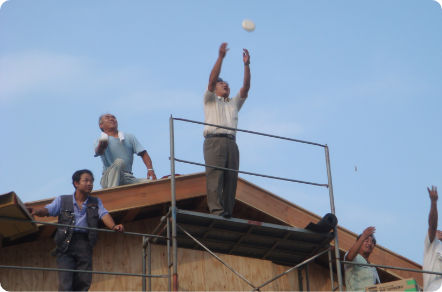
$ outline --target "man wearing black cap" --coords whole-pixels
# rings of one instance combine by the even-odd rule
[[[248,96],[248,92],[250,88],[250,58],[248,50],[244,49],[243,55],[244,69],[244,79],[243,86],[235,97],[229,99],[230,91],[229,83],[219,78],[223,60],[228,50],[226,42],[220,46],[218,58],[211,72],[208,87],[204,94],[204,104],[205,122],[208,123],[236,129],[238,124],[238,113]],[[236,142],[236,131],[206,125],[204,131],[204,156],[206,165],[210,165],[225,168],[239,170],[239,151]],[[229,219],[232,215],[235,199],[238,173],[234,171],[227,171],[206,167],[206,178],[208,206],[211,214],[220,215]]]

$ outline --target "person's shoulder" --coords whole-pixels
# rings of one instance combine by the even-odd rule
[[[124,133],[125,140],[127,138],[132,139],[137,137],[134,135],[134,134],[126,132],[122,132]]]
[[[212,92],[211,93],[207,87],[204,93],[204,97],[205,101],[210,101],[208,100],[212,101],[215,100],[216,96],[217,97],[215,93],[215,90]]]

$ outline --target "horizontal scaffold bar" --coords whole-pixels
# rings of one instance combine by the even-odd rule
[[[104,229],[85,227],[68,225],[62,224],[45,222],[29,220],[23,219],[0,216],[0,220],[6,220],[24,222],[40,224],[46,225],[50,225],[64,227],[72,227],[77,229],[93,230],[101,232],[106,232],[117,233],[116,231]],[[163,239],[168,240],[168,238],[166,237],[148,234],[144,234],[131,232],[124,232],[124,234],[128,235],[143,236]]]
[[[231,169],[215,166],[204,164],[193,162],[188,161],[175,158],[174,160],[180,162],[191,164],[208,167],[216,169],[231,171],[232,171],[245,174],[257,176],[269,178],[293,182],[306,184],[319,186],[328,187],[328,185],[326,184],[322,184],[309,182],[284,178],[259,174],[248,172],[237,170]]]
[[[429,271],[412,269],[396,267],[392,266],[388,266],[371,264],[356,263],[352,262],[345,261],[341,261],[342,264],[346,264],[362,266],[376,267],[381,268],[392,269],[408,271],[413,272],[431,274],[442,275],[442,273],[438,272]]]
[[[311,142],[295,139],[279,136],[262,133],[258,132],[240,129],[232,128],[218,125],[200,122],[186,119],[178,118],[173,118],[171,119],[182,121],[199,124],[206,125],[230,130],[244,132],[258,135],[270,137],[280,139],[296,142],[302,143],[319,146],[322,147],[326,147],[326,145],[324,145],[317,143]]]
[[[141,274],[125,273],[110,272],[98,271],[76,270],[66,269],[46,268],[34,267],[30,267],[12,266],[0,265],[0,268],[18,269],[33,270],[52,271],[65,272],[84,273],[103,274],[112,275],[129,276],[142,277],[165,278],[169,278],[169,276],[167,275],[145,275]]]

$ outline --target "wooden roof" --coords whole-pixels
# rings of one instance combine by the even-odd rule
[[[146,218],[162,216],[166,214],[169,208],[171,199],[170,178],[160,180],[100,190],[92,192],[93,196],[99,197],[116,222],[130,222]],[[317,223],[322,217],[257,186],[239,177],[237,188],[236,201],[233,216],[238,218],[291,226],[302,228],[306,227],[310,222]],[[206,182],[205,173],[197,173],[176,177],[176,196],[178,209],[182,209],[208,213],[206,198]],[[422,269],[422,266],[377,244],[370,258],[371,263],[375,264],[400,267],[412,269]],[[357,234],[338,225],[339,245],[342,259],[344,255],[356,241]],[[423,281],[422,274],[396,270],[389,270],[381,273],[389,280],[400,278],[404,279],[414,277],[422,287]],[[51,237],[55,230],[55,226],[40,226],[40,232],[31,239],[30,237],[4,244],[8,245],[36,239]],[[26,205],[36,208],[40,208],[51,202],[54,198],[26,203]],[[50,222],[55,222],[56,218],[52,217],[38,218],[39,221]]]

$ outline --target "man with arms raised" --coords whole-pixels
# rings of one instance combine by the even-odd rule
[[[346,291],[365,291],[366,286],[370,286],[381,283],[375,267],[362,266],[349,264],[344,264],[345,273]],[[362,234],[358,236],[356,242],[344,256],[344,261],[366,264],[371,264],[368,260],[376,245],[376,240],[374,236],[375,231],[375,227],[369,227],[364,230]]]
[[[101,181],[101,185],[103,189],[123,185],[131,184],[148,181],[150,177],[154,180],[157,179],[152,165],[152,161],[147,152],[138,141],[135,136],[129,133],[125,133],[118,130],[118,123],[115,116],[111,114],[105,114],[99,117],[99,126],[102,132],[101,138],[97,139],[94,144],[95,153],[95,157],[100,156],[103,163],[103,175]],[[132,172],[133,154],[140,156],[147,168],[147,178],[135,178]]]
[[[238,124],[238,113],[248,96],[248,92],[250,88],[250,58],[248,50],[243,49],[244,75],[243,87],[239,91],[237,95],[229,99],[230,92],[230,88],[228,83],[219,78],[223,60],[226,55],[227,50],[227,43],[223,43],[220,48],[218,58],[210,74],[208,87],[204,94],[204,104],[205,122],[211,124],[219,125],[236,129]],[[206,165],[210,165],[237,170],[239,169],[239,151],[236,142],[236,131],[206,125],[204,131],[204,156]],[[207,197],[210,213],[230,218],[232,214],[235,200],[238,173],[233,171],[227,171],[206,167]]]
[[[432,186],[432,189],[427,188],[429,193],[431,204],[429,218],[429,226],[427,234],[424,243],[424,251],[423,270],[437,272],[442,274],[442,231],[437,230],[438,222],[438,217],[437,204],[438,198],[437,187]],[[423,273],[424,287],[424,291],[436,291],[440,289],[442,282],[442,276],[433,274],[427,274]]]
[[[43,208],[38,209],[28,208],[31,214],[41,217],[50,216],[58,216],[58,223],[73,226],[71,227],[58,227],[55,236],[56,247],[55,251],[57,258],[57,265],[59,269],[82,270],[92,271],[92,250],[97,241],[97,231],[93,230],[80,229],[74,227],[83,227],[98,228],[98,219],[100,218],[107,227],[118,232],[124,232],[124,228],[122,224],[116,225],[99,198],[89,196],[93,188],[94,177],[91,171],[84,169],[75,172],[72,177],[72,182],[75,188],[74,195],[66,195],[57,197],[52,203],[47,205]],[[92,273],[83,273],[59,272],[58,276],[59,280],[59,291],[88,291],[92,282]]]

